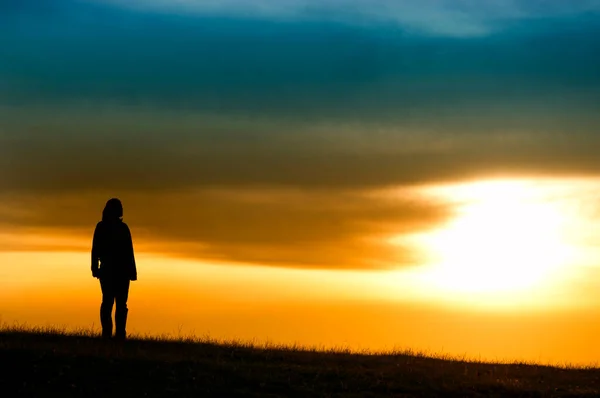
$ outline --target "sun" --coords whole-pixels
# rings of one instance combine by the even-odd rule
[[[482,182],[444,188],[440,192],[456,203],[456,216],[440,229],[420,237],[420,244],[431,259],[423,277],[438,290],[460,293],[514,293],[538,286],[561,270],[568,261],[571,251],[563,236],[564,215],[556,204],[544,196],[544,190],[532,182],[507,180]]]

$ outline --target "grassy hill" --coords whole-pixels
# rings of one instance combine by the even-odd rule
[[[101,340],[89,332],[67,333],[57,330],[5,328],[0,331],[0,385],[2,396],[36,396],[84,397],[105,396],[143,397],[183,396],[208,397],[437,397],[600,397],[600,368],[562,368],[521,364],[489,364],[398,353],[375,355],[293,348],[268,348],[232,343],[218,343],[191,338],[173,341],[157,338],[135,338],[121,343]]]

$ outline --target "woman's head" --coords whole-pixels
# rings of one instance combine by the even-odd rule
[[[102,216],[102,220],[104,221],[117,220],[121,220],[123,216],[123,209],[122,204],[120,200],[116,198],[111,198],[113,199],[108,200],[103,211]]]

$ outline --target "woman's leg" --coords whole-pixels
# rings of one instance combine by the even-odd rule
[[[101,288],[102,292],[102,301],[100,309],[100,317],[102,329],[102,338],[111,338],[112,336],[113,323],[112,322],[112,312],[113,304],[115,300],[114,284],[112,281],[105,279],[100,279]]]
[[[128,310],[127,306],[128,294],[130,284],[130,280],[120,280],[116,286],[115,293],[116,302],[115,321],[116,330],[115,331],[115,337],[121,339],[126,339],[126,326]]]

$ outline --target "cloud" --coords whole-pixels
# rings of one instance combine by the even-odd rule
[[[419,254],[407,247],[398,247],[386,243],[386,237],[427,229],[446,218],[448,212],[442,205],[429,202],[407,191],[399,191],[396,198],[379,197],[358,191],[320,190],[305,191],[267,188],[222,190],[213,189],[144,193],[132,191],[121,191],[126,217],[132,229],[138,248],[200,259],[290,267],[348,269],[370,269],[391,268],[417,264]],[[42,198],[35,196],[2,197],[3,208],[0,212],[0,224],[16,233],[33,229],[46,234],[59,232],[81,237],[91,234],[109,192],[95,191],[73,195],[56,193]]]
[[[374,123],[346,123],[342,120],[319,123],[271,118],[266,119],[155,110],[92,107],[88,108],[5,108],[0,113],[0,190],[16,193],[73,192],[98,188],[118,190],[162,191],[208,187],[284,187],[296,189],[368,189],[389,186],[426,184],[503,174],[579,174],[600,172],[600,163],[593,149],[599,144],[595,128],[600,122],[586,111],[545,107],[536,110],[530,106],[520,117],[515,112],[521,107],[496,110],[475,109],[462,114],[462,108],[437,113],[434,119],[427,113],[415,120]]]
[[[493,32],[502,27],[506,21],[575,14],[600,10],[600,2],[595,0],[575,2],[553,1],[505,0],[424,0],[417,2],[410,0],[281,0],[225,0],[215,1],[193,0],[137,0],[133,1],[111,0],[96,0],[126,7],[164,12],[191,13],[284,19],[304,19],[323,18],[358,23],[393,23],[409,31],[433,35],[461,37],[483,36]]]

